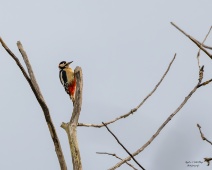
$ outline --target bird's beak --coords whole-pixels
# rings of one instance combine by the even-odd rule
[[[66,65],[68,65],[72,63],[73,61],[69,62],[67,62]]]

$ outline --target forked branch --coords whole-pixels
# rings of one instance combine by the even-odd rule
[[[28,70],[29,76],[22,65],[19,60],[11,50],[10,50],[0,36],[0,40],[1,44],[8,53],[15,61],[18,67],[19,67],[30,86],[36,98],[42,109],[48,126],[52,140],[54,144],[56,153],[60,164],[61,170],[67,170],[67,168],[65,160],[63,154],[62,149],[60,145],[59,139],[56,132],[55,128],[51,119],[50,113],[47,105],[43,97],[36,80],[34,75],[33,70],[27,56],[26,52],[25,52],[21,43],[22,42],[18,42],[17,45],[19,49],[20,53],[21,53],[25,63]]]
[[[201,130],[201,127],[198,123],[197,126],[199,129],[200,134],[203,141],[204,140],[208,142],[208,143],[212,145],[212,142],[205,137]],[[212,161],[212,158],[204,158],[204,161],[207,162],[207,166],[211,165],[210,164],[210,161]]]
[[[141,169],[145,170],[141,164],[140,166],[140,164],[134,157],[126,148],[119,140],[116,136],[107,126],[103,121],[102,123],[107,129],[116,140],[119,144],[130,156],[134,161]]]
[[[190,98],[195,92],[198,88],[202,81],[203,77],[203,70],[204,72],[203,68],[205,67],[202,66],[199,71],[198,82],[191,91],[185,98],[181,104],[179,106],[165,121],[158,129],[150,139],[140,148],[131,155],[135,156],[137,155],[141,152],[157,137],[162,130],[170,121],[181,109],[187,102]],[[130,156],[126,158],[121,161],[111,168],[108,170],[114,170],[119,167],[127,161],[131,160],[131,157]]]
[[[206,56],[207,54],[212,60],[212,55],[204,48],[205,46],[206,45],[202,44],[197,40],[188,34],[180,28],[175,24],[172,22],[170,23],[181,32],[193,42],[204,52],[205,52]]]
[[[212,50],[212,47],[208,46],[204,44],[203,43],[203,47],[208,49]]]
[[[169,71],[176,57],[176,53],[173,58],[169,64],[168,67],[160,80],[156,85],[152,91],[148,94],[138,106],[132,109],[127,113],[116,118],[110,121],[104,123],[107,125],[115,122],[123,118],[125,118],[129,116],[138,110],[147,100],[157,89],[161,83],[162,82]],[[104,126],[103,124],[92,124],[78,123],[78,126],[93,127],[100,128]]]
[[[207,162],[207,166],[211,165],[210,164],[210,161],[212,161],[212,158],[204,158],[204,161]]]
[[[98,154],[104,154],[113,156],[120,160],[124,160],[118,156],[114,153],[102,152],[95,152]],[[132,169],[137,170],[133,165],[127,162],[125,163],[130,166]]]
[[[203,41],[200,46],[203,47],[205,47],[203,45],[205,42],[211,31],[212,27],[211,26]],[[199,62],[200,53],[201,49],[199,47],[199,50],[197,54],[198,65],[200,69],[200,60]]]

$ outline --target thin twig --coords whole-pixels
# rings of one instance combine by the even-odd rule
[[[203,47],[208,49],[212,50],[212,47],[208,46],[203,44]]]
[[[158,129],[150,139],[140,148],[131,155],[135,156],[137,155],[141,152],[157,137],[162,130],[170,121],[181,109],[187,102],[190,98],[195,92],[198,88],[198,87],[201,83],[203,77],[200,72],[203,71],[203,67],[202,67],[199,72],[199,77],[198,82],[197,84],[185,98],[181,104],[179,106],[166,120]],[[122,161],[121,161],[111,168],[108,170],[114,170],[119,167],[124,163],[127,161],[128,161],[132,158],[130,156],[126,158]]]
[[[19,41],[17,44],[19,49],[24,59],[26,66],[27,66],[30,77],[27,74],[27,73],[24,68],[21,64],[19,60],[15,55],[7,46],[4,41],[0,38],[0,41],[5,50],[6,50],[11,57],[15,60],[18,67],[19,67],[30,86],[36,98],[42,109],[48,126],[55,148],[56,153],[60,164],[61,170],[67,170],[66,162],[65,161],[59,139],[56,132],[55,128],[51,119],[51,118],[47,104],[46,104],[38,85],[34,76],[34,74],[31,65],[29,61],[26,53],[23,48],[23,47]]]
[[[203,47],[203,45],[205,42],[211,31],[212,27],[212,25],[209,30],[202,43],[201,42],[201,47]],[[197,54],[198,66],[200,69],[200,60],[199,62],[200,53],[201,49],[199,47],[199,50]]]
[[[125,118],[137,111],[147,100],[157,89],[161,83],[162,82],[169,71],[171,67],[171,66],[174,61],[176,57],[176,53],[173,58],[169,64],[169,65],[165,72],[160,80],[154,88],[143,100],[138,106],[133,109],[132,109],[127,113],[116,118],[110,121],[104,123],[107,125],[115,122],[120,119]],[[104,126],[103,124],[92,124],[78,123],[78,126],[93,127],[100,128]]]
[[[112,154],[113,153],[101,152],[95,152],[98,154],[104,154],[113,156],[120,160],[124,160],[123,159],[119,157],[114,153]],[[133,165],[127,162],[125,163],[130,166],[132,169],[137,170]]]
[[[103,121],[102,123],[113,136],[116,140],[122,147],[130,156],[134,161],[141,169],[145,170],[138,162],[134,157],[126,148],[119,140],[116,136],[107,126]]]
[[[1,44],[3,47],[8,53],[15,61],[18,67],[19,67],[27,81],[28,81],[29,85],[31,83],[30,79],[24,68],[21,64],[19,60],[15,55],[7,46],[1,37],[0,36],[0,40]]]
[[[212,161],[212,158],[204,158],[204,161],[207,162],[207,166],[211,165],[210,164],[210,161]]]
[[[204,82],[199,85],[198,88],[202,86],[204,86],[212,82],[212,79],[209,80]]]
[[[203,48],[205,46],[202,47],[200,42],[188,34],[180,28],[175,24],[172,22],[171,23],[172,25],[180,31],[193,42],[204,52],[212,59],[212,55],[206,50]]]
[[[207,139],[204,135],[201,130],[201,127],[198,123],[197,126],[199,129],[200,134],[203,141],[204,140],[208,142],[208,143],[212,145],[212,142]]]

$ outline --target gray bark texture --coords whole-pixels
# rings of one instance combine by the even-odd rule
[[[67,133],[70,147],[70,149],[72,157],[73,170],[82,170],[82,166],[80,154],[77,137],[77,129],[78,121],[81,109],[82,103],[82,98],[83,80],[82,71],[80,67],[76,67],[74,71],[75,76],[77,84],[76,87],[75,99],[74,106],[70,122],[66,123],[63,122],[61,126],[66,132]]]

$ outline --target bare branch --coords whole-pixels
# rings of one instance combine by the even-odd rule
[[[24,76],[30,85],[30,82],[31,84],[30,79],[26,72],[24,68],[21,64],[19,60],[15,55],[7,46],[1,37],[0,36],[0,40],[1,44],[8,53],[15,61],[18,66],[22,72]]]
[[[141,169],[145,170],[137,161],[134,157],[126,148],[119,140],[116,136],[107,126],[103,121],[102,123],[107,129],[114,137],[116,140],[122,147],[130,156],[134,161]]]
[[[35,77],[30,63],[27,55],[20,41],[18,41],[17,44],[19,50],[22,56],[28,70],[29,75],[32,83],[36,90],[39,95],[40,99],[41,97],[43,101],[44,99],[38,85]]]
[[[199,85],[198,88],[202,86],[204,86],[210,83],[211,81],[212,83],[212,79],[209,80],[204,82]]]
[[[8,53],[16,62],[16,63],[22,72],[24,76],[29,84],[43,111],[48,127],[54,144],[56,153],[60,164],[61,170],[67,170],[66,163],[63,154],[62,149],[60,145],[59,139],[56,132],[55,128],[51,119],[51,118],[48,107],[45,102],[43,97],[39,89],[39,87],[34,76],[34,74],[31,66],[27,56],[20,42],[18,42],[18,46],[21,53],[23,57],[26,61],[25,62],[29,72],[30,78],[29,77],[18,59],[7,46],[1,38],[0,37],[0,41],[2,45]]]
[[[203,47],[208,49],[212,50],[212,47],[208,46],[203,44]]]
[[[204,161],[208,163],[207,166],[211,165],[210,164],[210,160],[211,162],[212,158],[204,158]]]
[[[82,101],[82,96],[83,82],[82,71],[80,67],[76,67],[74,71],[75,76],[77,84],[76,86],[76,90],[74,106],[73,111],[70,122],[66,123],[62,122],[61,126],[66,132],[68,136],[69,141],[70,149],[72,156],[72,158],[73,170],[82,170],[82,166],[80,152],[77,139],[77,126],[80,113],[81,109]]]
[[[101,152],[95,152],[98,154],[104,154],[113,156],[120,160],[124,160],[123,159],[119,157],[114,153],[112,154],[113,153]],[[133,165],[127,162],[125,163],[130,166],[132,169],[137,170]]]
[[[150,139],[140,148],[135,152],[131,155],[135,156],[137,155],[145,149],[159,134],[162,130],[170,121],[181,109],[187,102],[190,98],[195,92],[198,88],[201,83],[203,76],[199,77],[199,79],[197,84],[185,98],[178,108],[169,116],[166,120],[158,129]],[[114,170],[119,167],[124,163],[127,161],[128,161],[132,158],[130,156],[126,158],[122,161],[121,161],[111,168],[108,170]],[[200,76],[203,72],[203,67],[202,67],[199,72],[199,74]]]
[[[202,47],[200,42],[191,36],[189,35],[180,28],[178,26],[172,22],[171,23],[172,25],[180,31],[193,42],[204,52],[212,59],[212,55],[206,50]]]
[[[210,28],[202,43],[201,42],[201,47],[203,47],[203,45],[211,31],[212,27],[210,27]],[[201,49],[199,47],[199,50],[197,54],[198,66],[200,69],[200,64],[199,60],[200,54]]]
[[[201,127],[198,123],[197,126],[199,129],[200,134],[203,141],[204,140],[208,142],[208,143],[212,145],[212,142],[207,139],[204,135],[201,130]]]
[[[168,68],[167,69],[160,80],[154,88],[143,100],[138,106],[133,109],[132,109],[127,113],[116,118],[115,119],[108,122],[105,122],[106,125],[116,122],[116,121],[121,119],[124,118],[125,118],[137,111],[145,102],[157,89],[161,83],[164,79],[170,69],[172,64],[174,61],[176,57],[176,53],[173,58],[169,64]],[[92,124],[78,123],[78,126],[93,127],[100,128],[104,126],[103,124]]]

